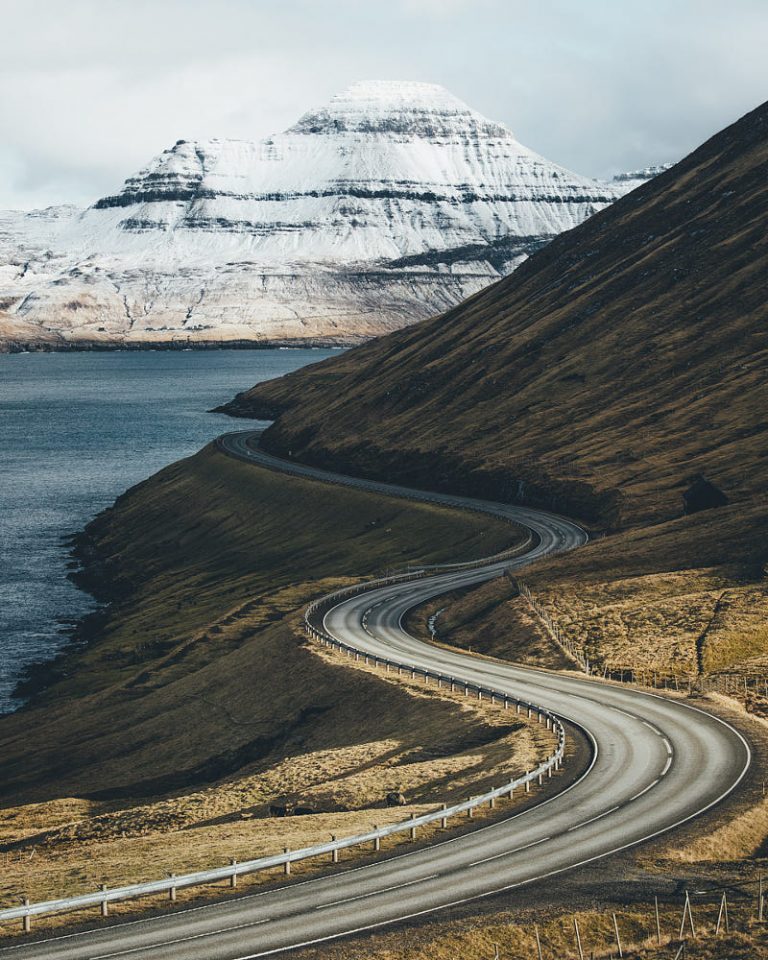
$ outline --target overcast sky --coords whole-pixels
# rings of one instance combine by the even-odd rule
[[[124,179],[177,139],[224,137],[256,139],[286,128],[307,110],[359,79],[408,79],[441,83],[487,117],[505,122],[525,145],[581,174],[600,176],[678,158],[768,96],[768,0],[377,0],[0,0],[0,207],[38,207],[61,202],[84,204],[118,189]]]

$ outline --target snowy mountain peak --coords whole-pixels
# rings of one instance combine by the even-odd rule
[[[303,117],[292,127],[261,142],[224,139],[179,140],[126,180],[121,189],[82,212],[0,215],[0,311],[70,339],[97,342],[294,339],[356,340],[438,313],[512,269],[555,235],[578,224],[629,190],[635,181],[605,183],[574,174],[522,146],[504,125],[488,120],[439,85],[414,82],[372,81],[357,83]]]
[[[335,134],[340,133],[381,134],[431,138],[481,132],[490,135],[512,138],[511,132],[501,124],[489,121],[440,85],[413,81],[382,81],[358,81],[344,91],[332,97],[328,104],[306,113],[287,133],[310,134]]]

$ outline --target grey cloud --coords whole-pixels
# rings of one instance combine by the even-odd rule
[[[119,186],[123,179],[176,139],[217,136],[257,138],[288,126],[301,114],[357,78],[425,79],[443,84],[480,111],[509,125],[526,145],[578,172],[597,176],[678,157],[765,98],[768,64],[763,51],[768,25],[768,5],[761,0],[646,0],[642,5],[603,0],[547,0],[387,0],[131,0],[3,0],[3,55],[0,68],[0,206],[38,206],[56,202],[87,203]]]

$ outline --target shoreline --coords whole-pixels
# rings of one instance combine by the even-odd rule
[[[120,592],[104,567],[90,531],[115,505],[137,485],[133,485],[116,497],[113,503],[96,513],[81,530],[63,537],[64,544],[68,549],[66,578],[83,594],[92,600],[95,607],[83,615],[68,621],[61,619],[57,621],[61,627],[68,622],[67,628],[61,630],[62,644],[52,656],[28,662],[16,681],[11,695],[15,699],[21,701],[15,709],[0,713],[0,720],[33,708],[37,697],[66,675],[66,663],[71,655],[88,647],[108,621],[121,599]],[[152,474],[140,484],[156,474]]]
[[[270,340],[251,340],[247,339],[227,341],[207,340],[203,341],[177,340],[129,342],[125,341],[9,341],[0,342],[0,355],[14,355],[34,353],[101,352],[129,352],[223,350],[327,349],[345,349],[363,342],[368,338],[314,337],[305,339],[289,338]]]

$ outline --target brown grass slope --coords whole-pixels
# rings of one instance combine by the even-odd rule
[[[85,553],[88,578],[111,603],[94,624],[88,644],[72,649],[44,675],[47,686],[26,709],[0,719],[0,804],[50,800],[67,796],[111,799],[155,797],[267,769],[286,760],[368,744],[371,756],[394,751],[387,741],[397,741],[406,753],[435,738],[450,753],[449,741],[467,737],[456,707],[414,699],[386,684],[326,662],[305,646],[298,624],[303,605],[348,577],[372,574],[420,558],[430,562],[491,553],[515,541],[516,532],[509,524],[282,476],[239,463],[209,448],[194,457],[173,465],[127,493],[89,526]]]
[[[507,278],[443,315],[242,394],[226,409],[238,415],[280,415],[265,440],[273,450],[378,476],[393,476],[429,487],[452,487],[548,504],[616,527],[680,515],[682,494],[694,475],[703,474],[721,488],[732,502],[765,495],[768,445],[766,372],[768,159],[768,105],[763,105],[708,141],[676,166],[552,243]]]

